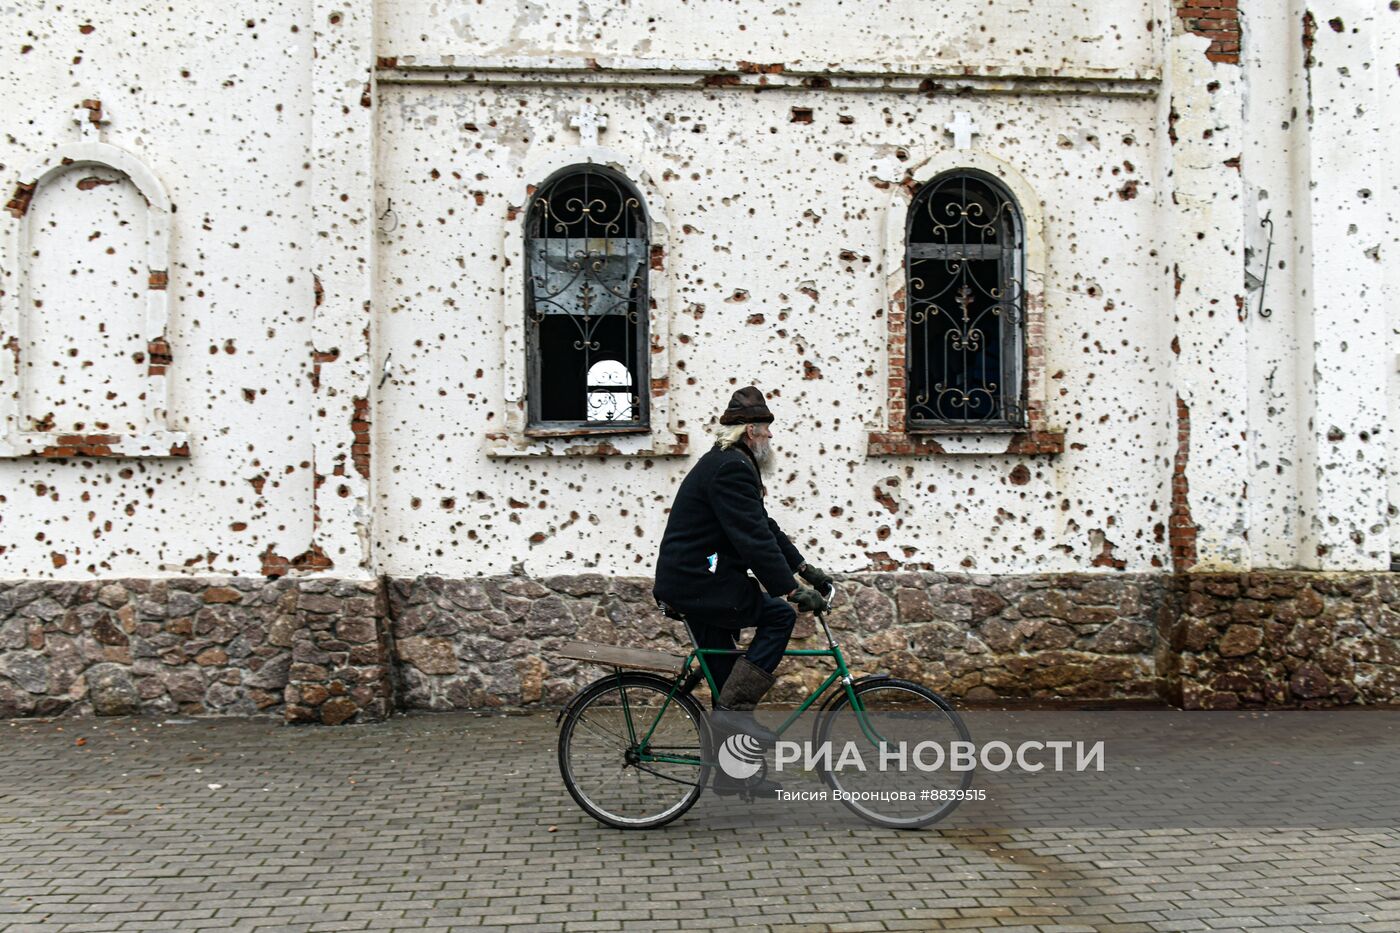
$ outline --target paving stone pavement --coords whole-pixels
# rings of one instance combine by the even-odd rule
[[[1400,829],[931,830],[901,834],[857,825],[767,825],[743,807],[709,798],[663,831],[623,833],[598,825],[573,806],[557,774],[553,715],[501,716],[443,713],[401,717],[382,724],[332,728],[298,727],[258,719],[0,721],[0,930],[163,930],[609,930],[613,929],[970,930],[1106,933],[1166,931],[1400,931]]]

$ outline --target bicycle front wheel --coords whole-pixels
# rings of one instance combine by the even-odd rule
[[[893,751],[903,748],[903,755],[889,755],[886,767],[870,767],[866,770],[828,768],[821,774],[843,805],[871,823],[889,828],[916,829],[945,818],[965,798],[973,777],[972,771],[920,770],[913,760],[913,750],[922,743],[934,743],[946,750],[955,741],[970,742],[970,735],[961,718],[942,697],[917,683],[885,677],[853,686],[863,712],[854,711],[844,690],[838,700],[820,714],[814,730],[818,748],[829,742],[835,756],[851,742],[865,761],[879,764],[882,744]]]
[[[608,826],[625,829],[657,828],[681,816],[697,801],[709,777],[709,736],[700,706],[689,694],[672,696],[673,682],[651,674],[625,673],[604,678],[587,687],[566,712],[559,734],[558,757],[561,774],[572,799],[588,814]]]

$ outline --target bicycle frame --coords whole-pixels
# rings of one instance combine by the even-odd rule
[[[717,766],[717,762],[693,756],[654,754],[646,751],[652,736],[675,697],[692,675],[692,663],[696,663],[714,697],[720,694],[705,657],[716,655],[743,655],[746,649],[701,649],[687,624],[686,630],[692,641],[692,648],[654,720],[639,742],[624,688],[621,692],[623,710],[627,724],[629,740],[637,747],[638,761]],[[864,709],[853,687],[854,682],[843,655],[824,618],[824,611],[817,611],[815,615],[828,643],[827,649],[789,649],[784,651],[783,657],[828,657],[834,660],[835,670],[773,731],[781,736],[815,703],[823,697],[839,679],[864,734],[877,747],[881,740],[875,735],[866,718]],[[827,604],[836,594],[834,585]]]

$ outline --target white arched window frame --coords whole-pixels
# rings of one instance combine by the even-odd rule
[[[870,456],[973,454],[1057,454],[1064,451],[1063,431],[1050,427],[1046,412],[1046,248],[1043,204],[1034,190],[1011,165],[978,150],[951,150],[934,156],[907,172],[904,184],[892,184],[882,247],[885,278],[887,349],[885,356],[885,403],[875,430],[869,434],[867,451]],[[966,427],[942,426],[910,430],[907,367],[909,357],[908,290],[905,264],[910,213],[920,187],[938,177],[960,172],[978,173],[996,181],[1015,200],[1023,227],[1024,341],[1025,418],[1023,426],[990,428],[973,424]]]
[[[667,203],[650,170],[637,159],[601,145],[555,149],[525,162],[519,187],[510,199],[503,225],[502,342],[502,427],[487,434],[487,452],[493,457],[574,456],[621,456],[652,457],[683,456],[688,453],[688,436],[677,429],[670,391],[674,379],[670,335],[674,295],[668,268],[674,261],[674,241]],[[585,426],[566,432],[547,434],[529,429],[526,306],[526,246],[524,217],[531,196],[538,186],[564,169],[593,163],[626,178],[645,202],[649,221],[648,292],[649,418],[647,427],[618,433]]]
[[[133,154],[109,143],[90,141],[59,146],[50,157],[22,177],[8,208],[16,220],[11,229],[9,257],[15,282],[0,306],[0,347],[7,348],[9,365],[0,366],[0,457],[188,457],[187,434],[167,429],[167,368],[170,363],[170,343],[167,336],[168,312],[168,282],[171,206],[166,190],[148,166]],[[85,166],[103,167],[124,174],[146,201],[145,226],[147,285],[144,330],[146,367],[142,431],[134,433],[86,433],[25,431],[21,411],[23,364],[29,296],[30,221],[28,206],[45,185],[72,169]]]

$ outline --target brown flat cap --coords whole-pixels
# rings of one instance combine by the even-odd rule
[[[747,386],[734,393],[727,408],[718,421],[723,425],[731,425],[755,423],[770,423],[774,421],[774,417],[766,405],[763,393],[754,386]]]

